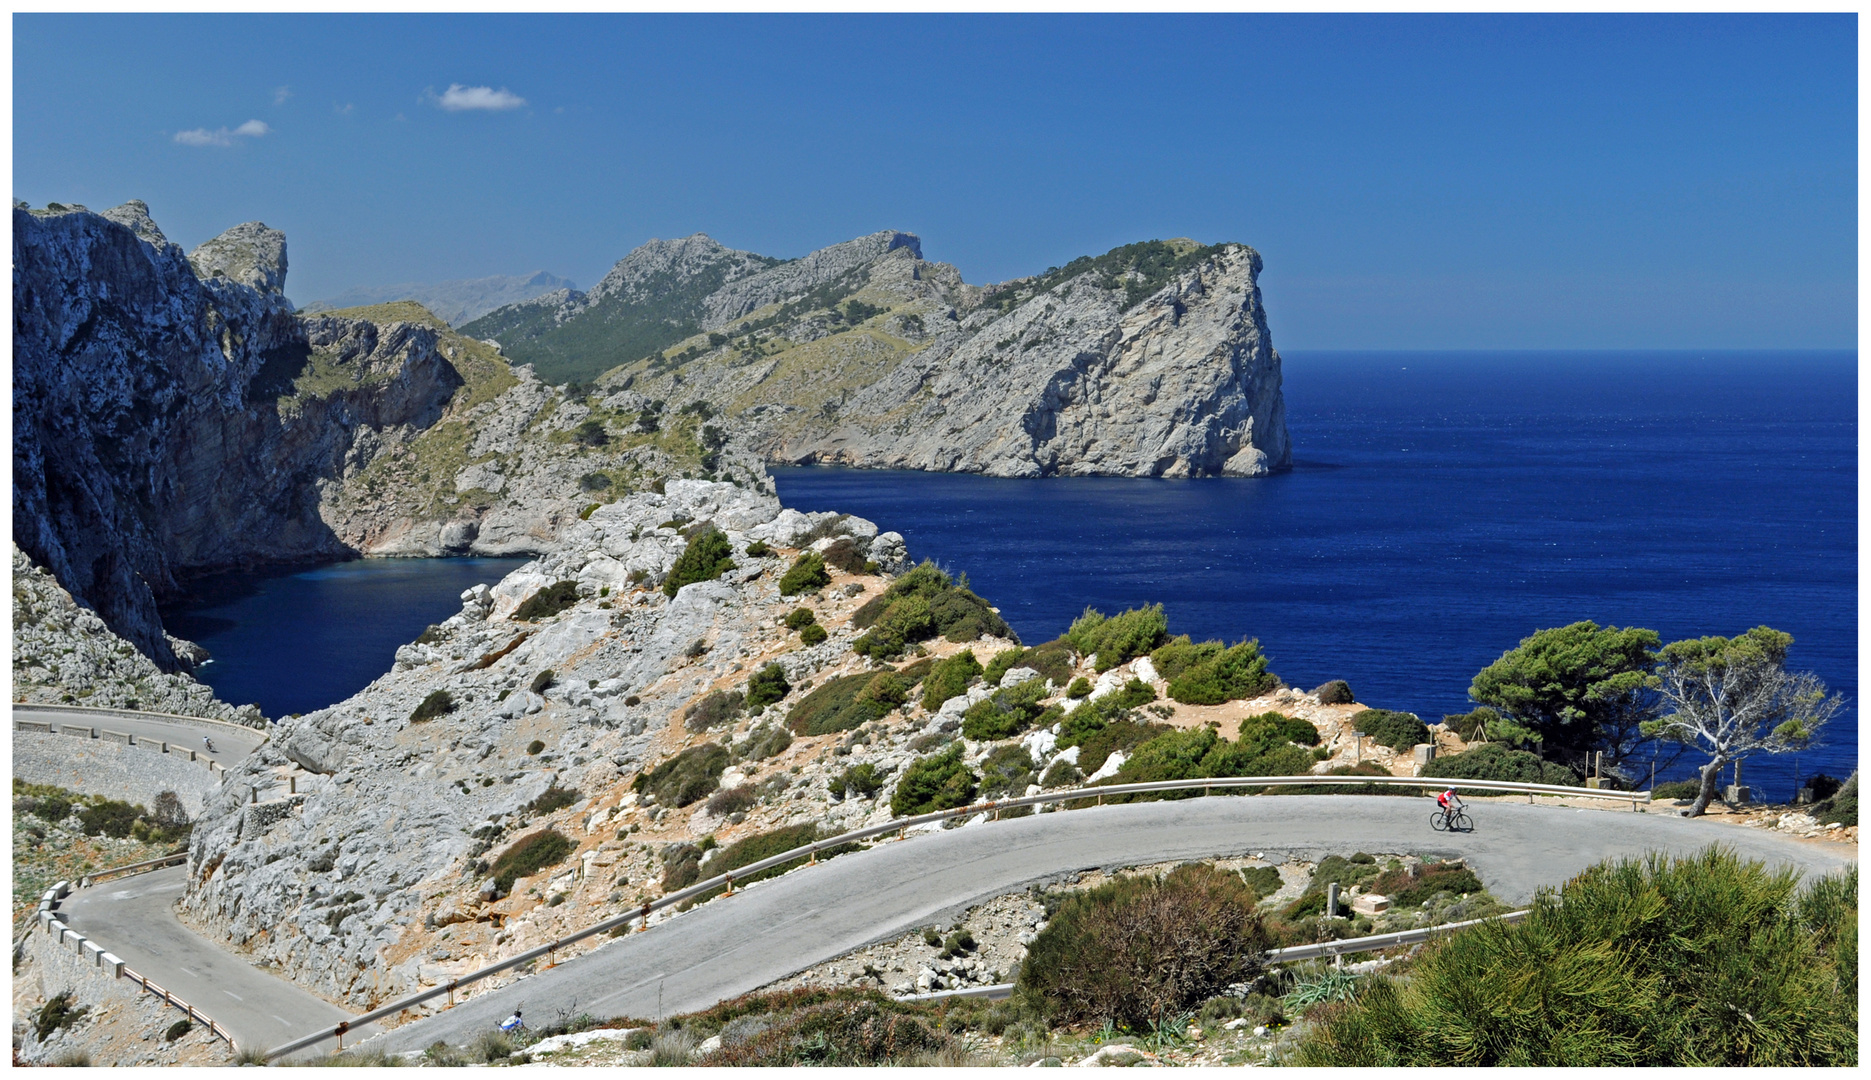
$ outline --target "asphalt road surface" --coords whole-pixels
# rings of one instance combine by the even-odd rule
[[[1467,835],[1432,832],[1427,800],[1379,796],[1330,795],[1191,799],[1059,812],[919,836],[821,863],[719,898],[676,918],[371,1040],[391,1051],[422,1049],[439,1039],[465,1044],[520,1007],[534,1026],[550,1023],[559,1013],[656,1018],[705,1008],[877,940],[954,918],[973,903],[1086,869],[1261,852],[1308,859],[1360,851],[1464,857],[1496,896],[1513,905],[1525,902],[1542,885],[1557,885],[1596,861],[1654,851],[1689,853],[1719,841],[1743,856],[1822,875],[1856,862],[1853,851],[1662,813],[1489,803],[1469,807],[1477,828]]]
[[[197,1007],[230,1031],[239,1047],[266,1049],[347,1019],[350,1014],[297,986],[256,967],[182,925],[172,910],[184,889],[187,867],[180,866],[110,881],[72,892],[61,905],[61,920],[122,958],[128,966]]]
[[[232,765],[257,749],[266,740],[267,732],[230,725],[198,726],[150,714],[118,711],[75,713],[67,710],[37,709],[27,704],[15,704],[12,709],[15,720],[51,723],[60,727],[86,727],[129,734],[138,738],[150,738],[194,750],[199,755],[209,757],[224,766]],[[214,751],[210,754],[203,745],[204,736],[213,741]]]

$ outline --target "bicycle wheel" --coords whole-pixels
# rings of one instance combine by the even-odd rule
[[[1472,820],[1464,811],[1457,811],[1452,824],[1452,828],[1458,831],[1467,832],[1472,832],[1474,827]]]
[[[1430,819],[1433,831],[1444,831],[1448,826],[1448,822],[1446,816],[1442,810],[1433,811]]]

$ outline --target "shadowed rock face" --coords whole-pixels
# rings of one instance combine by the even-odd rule
[[[161,630],[156,598],[176,591],[180,574],[259,561],[341,556],[349,552],[320,518],[316,484],[341,472],[345,456],[364,429],[433,422],[460,379],[435,353],[433,333],[416,327],[389,340],[351,341],[323,392],[279,401],[275,395],[324,337],[360,336],[327,320],[301,325],[282,293],[287,259],[283,234],[255,222],[235,227],[186,256],[163,236],[139,201],[103,213],[15,211],[14,527],[18,545],[111,627],[167,671],[184,665]]]

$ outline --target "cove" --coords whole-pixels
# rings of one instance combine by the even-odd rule
[[[1286,395],[1296,468],[1269,478],[1172,481],[1108,478],[995,479],[981,476],[811,468],[772,469],[786,506],[856,513],[904,535],[912,555],[965,574],[1030,644],[1058,636],[1088,604],[1109,613],[1152,602],[1165,603],[1172,633],[1230,640],[1259,637],[1276,673],[1302,689],[1344,677],[1363,702],[1437,718],[1472,707],[1465,694],[1474,674],[1534,630],[1581,620],[1654,628],[1665,641],[1771,625],[1795,636],[1789,666],[1813,671],[1848,698],[1856,694],[1856,356],[1852,353],[1287,354]],[[1794,769],[1843,777],[1856,765],[1856,709],[1848,709],[1808,754],[1748,759],[1743,779],[1773,798],[1790,798]],[[1661,778],[1687,777],[1691,756]]]
[[[348,698],[391,669],[396,649],[460,610],[460,593],[478,583],[494,583],[529,560],[509,558],[420,558],[416,559],[365,559],[306,567],[222,573],[191,581],[188,595],[161,612],[168,633],[202,644],[214,657],[195,674],[223,700],[233,704],[256,703],[269,718],[313,711]]]

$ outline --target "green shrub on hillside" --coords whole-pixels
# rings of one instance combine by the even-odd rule
[[[1839,824],[1845,826],[1854,826],[1858,824],[1857,811],[1858,777],[1855,769],[1844,783],[1831,797],[1816,804],[1813,809],[1817,820],[1822,824]]]
[[[1069,642],[1059,637],[1026,650],[1018,666],[1028,667],[1039,672],[1043,678],[1050,679],[1057,688],[1068,684],[1073,677],[1075,662],[1073,651]]]
[[[712,741],[685,750],[647,772],[638,773],[631,788],[640,794],[654,794],[659,805],[671,807],[686,806],[711,794],[718,786],[720,776],[729,762],[729,756],[725,748]]]
[[[907,689],[895,672],[862,673],[831,679],[799,700],[788,714],[787,722],[793,733],[804,736],[821,735],[850,730],[884,716],[907,699]]]
[[[772,548],[763,540],[754,540],[746,545],[745,552],[748,557],[755,558],[762,558],[772,554]]]
[[[1135,709],[1156,700],[1157,696],[1154,689],[1140,679],[1133,677],[1117,690],[1108,696],[1113,699],[1114,707],[1121,709]]]
[[[577,582],[568,580],[557,582],[538,590],[515,610],[513,618],[522,621],[535,621],[553,616],[574,605],[577,600]]]
[[[1366,709],[1353,715],[1349,721],[1354,730],[1362,731],[1377,744],[1400,752],[1410,750],[1414,745],[1430,742],[1427,726],[1415,714],[1377,709]]]
[[[781,595],[788,596],[815,591],[830,584],[831,579],[825,568],[823,557],[818,552],[808,551],[801,555],[781,578],[779,585]]]
[[[828,639],[829,634],[823,626],[815,623],[807,626],[799,631],[802,645],[809,648],[817,645]]]
[[[972,680],[984,672],[971,650],[966,649],[933,664],[923,682],[922,706],[929,711],[938,710],[945,701],[965,693]]]
[[[1500,714],[1488,706],[1480,706],[1470,712],[1463,714],[1445,714],[1443,718],[1444,725],[1466,742],[1472,743],[1486,741],[1490,738],[1490,731],[1501,719]]]
[[[855,540],[847,536],[836,539],[824,549],[822,555],[825,565],[849,574],[864,574],[872,567]]]
[[[698,733],[732,720],[742,709],[744,702],[743,694],[739,691],[714,691],[689,707],[683,716],[687,730]]]
[[[1181,673],[1169,678],[1168,690],[1173,699],[1183,704],[1209,705],[1255,697],[1277,687],[1280,681],[1267,671],[1267,660],[1260,652],[1257,640],[1249,640],[1224,649],[1219,642],[1206,643],[1186,651],[1175,643],[1168,647],[1177,650],[1170,655]],[[1185,662],[1197,654],[1206,654],[1192,663]]]
[[[878,770],[872,762],[862,762],[847,769],[840,775],[828,781],[828,789],[836,799],[842,799],[848,794],[866,798],[874,796],[885,783],[887,773]]]
[[[1421,776],[1579,786],[1579,777],[1564,766],[1546,761],[1529,752],[1514,750],[1502,744],[1485,743],[1462,753],[1436,758],[1423,767]]]
[[[983,672],[983,679],[988,685],[997,686],[1006,672],[1017,666],[1021,666],[1021,659],[1028,650],[1017,646],[996,653]]]
[[[792,734],[783,726],[764,723],[748,733],[743,741],[735,746],[733,756],[736,760],[760,761],[775,756],[791,746]]]
[[[973,802],[978,788],[978,778],[961,759],[961,745],[957,743],[940,753],[917,759],[905,769],[892,799],[892,814],[901,817],[966,806]]]
[[[706,526],[692,534],[684,551],[677,559],[663,585],[664,594],[673,598],[682,587],[694,583],[713,580],[734,567],[731,547],[724,533],[712,526]]]
[[[1316,727],[1306,720],[1274,712],[1268,712],[1243,719],[1238,729],[1237,740],[1244,745],[1255,745],[1267,749],[1286,743],[1316,747],[1320,742],[1320,735]]]
[[[1086,678],[1081,676],[1073,679],[1066,689],[1067,696],[1072,699],[1082,699],[1089,696],[1093,689],[1093,684]]]
[[[1229,742],[1220,738],[1212,728],[1205,727],[1192,730],[1171,730],[1137,746],[1108,784],[1125,784],[1227,777],[1301,775],[1309,771],[1312,761],[1308,753],[1290,744],[1268,748],[1260,745]],[[1201,795],[1199,788],[1164,792],[1107,797],[1106,801],[1119,801],[1190,798]]]
[[[576,847],[567,837],[549,828],[528,835],[517,841],[497,858],[490,871],[502,894],[510,893],[514,882],[520,878],[531,876],[544,868],[562,862]]]
[[[978,741],[990,741],[1008,738],[1026,730],[1049,711],[1040,702],[1045,695],[1044,684],[1035,679],[1011,688],[998,690],[988,698],[973,705],[964,714],[962,732],[965,737]]]
[[[1120,1024],[1139,1030],[1195,1006],[1235,984],[1252,979],[1263,968],[1268,941],[1266,931],[1254,910],[1256,894],[1237,876],[1203,864],[1186,864],[1161,877],[1127,876],[1065,898],[1031,946],[1020,969],[1016,992],[1027,1006],[1057,1024]]]
[[[1691,856],[1600,863],[1536,899],[1531,917],[1519,924],[1488,923],[1459,933],[1417,959],[1407,981],[1369,979],[1356,1001],[1320,1016],[1298,1047],[1295,1064],[1318,1066],[1625,1066],[1836,1066],[1857,1064],[1857,881],[1856,868],[1798,889],[1796,871],[1773,872],[1716,847]]]
[[[1324,704],[1350,704],[1355,702],[1355,698],[1348,684],[1344,679],[1327,681],[1312,692]]]
[[[688,1021],[702,1031],[741,1018],[755,1019],[766,1026],[743,1041],[728,1043],[705,1060],[708,1066],[794,1067],[803,1066],[854,1067],[904,1065],[926,1060],[953,1059],[966,1053],[959,1039],[942,1031],[938,1020],[917,1003],[898,1002],[875,990],[812,989],[750,995],[722,1004]]]
[[[412,712],[408,720],[413,723],[427,721],[454,711],[455,704],[451,694],[446,690],[436,690],[427,695]]]
[[[1167,637],[1167,620],[1161,603],[1143,608],[1129,610],[1110,618],[1088,607],[1063,636],[1082,656],[1096,656],[1096,670],[1101,673],[1139,656],[1147,655]]]
[[[769,663],[750,676],[747,686],[746,703],[749,710],[757,710],[780,701],[790,692],[791,687],[785,676],[784,670],[778,663]]]
[[[1018,743],[995,748],[981,764],[981,782],[980,799],[991,799],[1024,796],[1026,787],[1036,781],[1035,764],[1026,748]]]
[[[795,609],[786,616],[784,623],[787,628],[796,632],[816,623],[816,614],[808,608],[801,607]]]
[[[852,618],[852,627],[869,631],[852,644],[854,652],[881,660],[901,655],[907,645],[940,635],[953,642],[973,641],[985,635],[1014,639],[1014,633],[989,605],[968,588],[965,581],[958,583],[927,561],[893,581],[888,589],[859,608]]]

